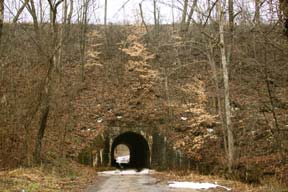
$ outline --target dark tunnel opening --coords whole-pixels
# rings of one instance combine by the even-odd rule
[[[132,132],[127,132],[120,135],[114,139],[111,150],[111,166],[115,166],[114,167],[127,169],[128,168],[133,168],[137,169],[148,168],[150,167],[150,155],[149,146],[146,140],[142,135]],[[125,145],[127,146],[129,150],[130,158],[128,163],[120,164],[116,161],[115,154],[115,150],[118,145]]]

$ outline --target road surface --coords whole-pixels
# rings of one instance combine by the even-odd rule
[[[87,192],[195,192],[198,190],[186,189],[175,189],[169,188],[166,182],[161,182],[150,175],[109,175],[105,176],[99,176],[96,183],[91,186],[87,189]]]

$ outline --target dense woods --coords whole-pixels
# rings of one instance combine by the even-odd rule
[[[119,119],[130,123],[134,121],[157,125],[168,137],[169,143],[195,162],[193,169],[209,174],[217,174],[247,182],[258,183],[265,177],[272,177],[284,184],[288,184],[288,5],[288,0],[271,1],[215,0],[149,1],[152,10],[146,10],[141,1],[137,7],[137,22],[131,24],[107,22],[107,12],[112,2],[104,0],[104,7],[98,6],[98,0],[83,0],[79,1],[67,0],[22,0],[13,8],[10,0],[0,0],[0,169],[10,169],[22,166],[28,167],[42,163],[47,164],[64,159],[76,160],[80,152],[94,140],[107,126],[111,126]],[[172,19],[167,23],[163,22],[160,8],[163,4],[171,9]],[[103,23],[97,23],[92,14],[97,9],[104,9]],[[179,17],[175,16],[176,9],[179,13]]]

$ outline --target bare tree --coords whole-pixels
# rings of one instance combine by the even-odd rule
[[[41,43],[40,40],[40,33],[39,24],[36,11],[35,6],[34,0],[30,0],[30,4],[27,4],[27,8],[29,12],[32,17],[33,21],[34,33],[35,31],[36,39],[38,44]]]
[[[54,2],[48,0],[51,16],[50,14],[52,33],[52,53],[48,54],[44,51],[45,49],[41,44],[37,44],[40,49],[38,52],[40,58],[43,58],[46,65],[47,73],[43,80],[43,85],[40,96],[41,103],[40,104],[40,120],[39,127],[35,144],[34,155],[33,153],[35,163],[39,163],[41,159],[42,143],[45,134],[50,108],[50,103],[52,91],[52,81],[53,77],[52,76],[53,70],[55,66],[57,57],[56,58],[56,54],[59,48],[58,42],[58,28],[56,23],[57,19],[57,13],[59,5],[65,0],[61,0]],[[38,20],[36,13],[35,5],[33,0],[30,0],[30,5],[28,6],[28,10],[33,19],[34,29],[38,42],[42,41],[40,37],[40,32]]]
[[[147,33],[149,32],[148,27],[145,21],[142,7],[142,3],[139,3],[140,15],[142,21],[142,25],[143,24],[145,28]]]
[[[255,10],[254,21],[256,24],[257,25],[261,24],[260,23],[260,0],[255,0]]]
[[[174,7],[174,0],[172,0],[171,3],[171,9],[172,15],[172,19],[173,31],[175,28],[175,20]]]
[[[184,0],[183,8],[181,22],[181,33],[185,28],[186,20],[188,8],[188,0]]]
[[[184,30],[187,32],[189,28],[190,24],[192,20],[193,15],[195,11],[198,1],[199,0],[194,0],[191,8],[190,9],[190,10],[186,24],[186,26]]]
[[[218,111],[217,112],[220,118],[223,123],[223,125],[225,124],[225,120],[223,116],[222,106],[220,88],[219,83],[219,79],[217,73],[217,69],[216,65],[215,58],[214,48],[210,39],[209,40],[207,48],[208,49],[207,54],[208,61],[212,71],[212,76],[214,84],[216,94],[217,102],[217,107],[216,107]],[[228,151],[227,146],[227,133],[226,128],[224,125],[222,129],[223,130],[224,146],[225,153],[229,152]]]
[[[105,5],[104,9],[105,7],[104,14],[104,22],[105,28],[107,25],[107,8],[108,4],[107,6],[108,2],[107,1],[109,0],[105,0]]]
[[[159,13],[157,9],[157,0],[153,0],[153,9],[154,23],[154,30],[157,34],[159,31]]]
[[[281,13],[280,14],[280,20],[282,20],[284,24],[284,27],[286,36],[288,36],[288,4],[287,0],[280,0],[279,8]]]
[[[228,3],[229,20],[229,25],[230,33],[234,34],[233,33],[234,27],[234,0],[229,0]]]
[[[231,124],[231,108],[230,104],[229,85],[229,81],[228,64],[226,54],[224,34],[224,22],[225,24],[224,17],[224,10],[222,6],[222,1],[218,0],[217,5],[216,4],[217,8],[219,27],[219,33],[220,41],[219,43],[221,55],[221,60],[223,69],[224,89],[224,93],[225,113],[225,124],[227,132],[228,156],[228,164],[229,172],[231,172],[234,161],[234,139]]]
[[[86,41],[87,26],[88,22],[88,9],[90,0],[83,0],[83,5],[81,11],[81,16],[80,20],[81,24],[81,28],[80,45],[80,53],[81,71],[81,81],[83,82],[85,79],[84,69],[85,59]]]
[[[74,9],[74,0],[69,0],[69,12],[68,10],[67,3],[68,5],[67,1],[68,0],[66,0],[66,4],[62,6],[64,6],[63,10],[64,8],[64,13],[62,14],[64,14],[66,19],[65,20],[65,27],[62,29],[65,31],[63,36],[65,36],[66,40],[70,35],[71,22]]]
[[[228,7],[229,23],[229,31],[228,36],[229,36],[227,52],[228,52],[227,57],[228,64],[231,64],[232,60],[234,44],[234,16],[235,18],[234,11],[234,0],[229,0],[228,3]]]
[[[68,14],[68,4],[67,0],[64,0],[62,8],[62,26],[59,39],[59,48],[56,57],[57,57],[56,60],[57,60],[55,65],[57,70],[60,71],[61,71],[62,63],[62,58],[64,46],[64,40],[68,38],[70,33],[70,28],[71,18],[73,10],[73,0],[70,0],[70,9]]]
[[[69,12],[67,18],[67,22],[69,26],[71,23],[72,16],[74,7],[73,4],[74,6],[74,0],[70,0],[70,7]]]
[[[189,27],[193,17],[193,15],[197,6],[198,0],[193,0],[193,3],[191,7],[190,8],[189,15],[188,12],[189,6],[189,2],[190,1],[186,0],[184,2],[183,12],[182,13],[181,26],[181,30],[182,34],[184,32],[188,32]]]
[[[13,19],[13,22],[14,24],[17,23],[18,20],[21,14],[24,10],[27,5],[28,5],[29,1],[30,0],[25,0],[22,5],[18,10],[16,14]]]
[[[1,43],[2,36],[3,30],[4,16],[4,0],[0,0],[0,45]]]

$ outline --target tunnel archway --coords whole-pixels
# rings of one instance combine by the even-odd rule
[[[120,166],[116,161],[114,154],[116,154],[114,152],[115,150],[118,145],[126,145],[129,149],[130,155],[130,159],[128,163],[124,165],[122,165],[121,168],[134,168],[138,169],[145,168],[149,168],[150,166],[150,153],[149,146],[146,140],[142,135],[132,132],[126,132],[122,134],[121,134],[117,137],[114,140],[112,144],[111,151],[111,166],[118,167],[120,167]]]

